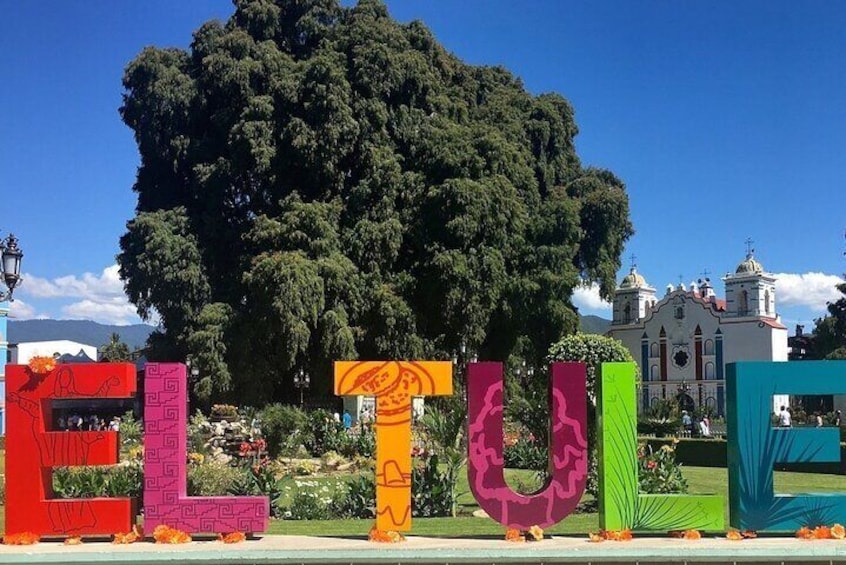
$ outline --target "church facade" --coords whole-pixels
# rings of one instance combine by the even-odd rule
[[[616,291],[613,302],[613,321],[608,335],[621,341],[629,350],[640,368],[642,380],[639,403],[643,410],[663,399],[676,399],[683,408],[690,410],[707,406],[719,415],[725,414],[725,376],[727,363],[750,360],[788,361],[787,331],[776,312],[775,280],[749,252],[733,273],[724,277],[725,299],[718,299],[708,277],[689,285],[668,286],[664,296],[658,300],[655,291],[633,266]],[[787,401],[787,397],[774,397],[774,406]]]

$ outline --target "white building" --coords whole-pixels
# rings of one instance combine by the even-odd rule
[[[692,409],[698,406],[711,406],[720,415],[725,413],[725,368],[728,363],[750,360],[788,361],[787,328],[782,325],[775,308],[775,280],[749,252],[733,273],[723,277],[727,296],[724,300],[716,297],[710,279],[701,279],[687,288],[681,283],[677,289],[669,285],[663,298],[657,300],[654,288],[650,287],[634,266],[615,292],[612,324],[608,335],[621,341],[629,350],[640,367],[643,382],[639,404],[642,409],[663,399],[677,399],[683,408]],[[785,396],[777,396],[773,398],[774,412],[789,399]]]
[[[97,347],[68,340],[55,340],[51,341],[24,342],[10,345],[11,364],[27,364],[32,357],[39,356],[46,356],[58,358],[63,355],[67,354],[76,356],[83,353],[94,361],[97,361]]]

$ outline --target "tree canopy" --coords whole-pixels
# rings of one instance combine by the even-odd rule
[[[817,319],[814,331],[814,348],[816,356],[822,359],[846,359],[846,281],[837,285],[838,291],[843,295],[838,300],[828,303],[828,314],[822,318]]]
[[[550,344],[579,326],[571,294],[578,284],[596,281],[607,298],[613,289],[624,243],[633,234],[624,184],[613,173],[581,165],[573,144],[577,131],[572,105],[558,93],[531,95],[517,78],[501,67],[471,66],[446,51],[421,22],[394,22],[381,2],[366,0],[346,9],[335,0],[235,0],[235,12],[227,22],[210,21],[195,31],[189,51],[147,47],[126,67],[121,117],[134,132],[140,155],[136,215],[121,238],[120,271],[128,296],[143,317],[158,313],[162,328],[151,337],[151,359],[196,359],[202,376],[194,391],[204,398],[226,396],[258,404],[292,395],[292,375],[302,367],[312,375],[312,389],[329,395],[332,360],[362,358],[447,358],[464,342],[486,359],[506,359],[515,352],[537,363],[543,359]]]

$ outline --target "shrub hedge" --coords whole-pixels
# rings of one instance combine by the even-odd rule
[[[727,442],[721,439],[681,438],[676,446],[676,462],[689,466],[712,467],[727,467]],[[777,465],[777,470],[808,473],[835,474],[846,474],[846,443],[841,443],[841,458],[840,462],[820,463],[794,463]],[[673,438],[639,438],[640,443],[646,442],[654,451],[665,445],[672,445]]]

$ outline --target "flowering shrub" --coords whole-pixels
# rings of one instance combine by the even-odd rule
[[[253,441],[242,443],[239,450],[239,459],[237,467],[241,471],[227,491],[231,494],[242,496],[254,495],[259,496],[267,496],[270,500],[271,515],[279,518],[282,514],[280,503],[282,495],[281,480],[277,478],[275,470],[271,463],[266,450],[267,445],[264,439],[258,439]]]
[[[547,468],[548,464],[548,447],[535,440],[535,436],[529,433],[528,437],[518,436],[510,442],[506,439],[504,451],[505,466],[509,468],[539,470],[543,470]]]
[[[325,520],[333,517],[331,507],[333,500],[332,493],[329,486],[315,481],[302,481],[296,483],[297,490],[291,499],[289,508],[285,510],[283,515],[286,519],[297,520]]]
[[[675,461],[675,446],[665,445],[654,451],[645,444],[641,444],[638,449],[638,477],[639,491],[643,493],[654,494],[686,493],[688,488],[687,482],[681,472],[681,466]]]
[[[211,419],[233,419],[239,416],[237,407],[226,404],[216,404],[211,407]]]

